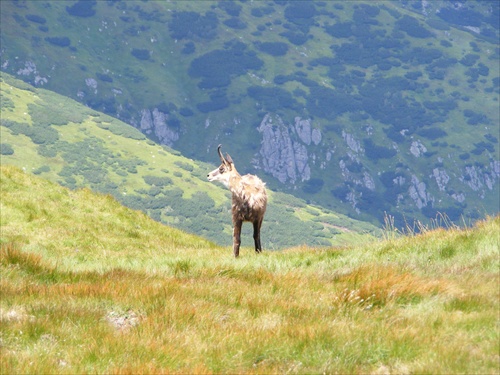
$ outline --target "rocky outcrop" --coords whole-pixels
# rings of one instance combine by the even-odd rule
[[[321,140],[321,132],[318,130],[315,132],[311,125],[311,120],[304,120],[297,117],[293,126],[286,126],[280,116],[276,115],[267,114],[263,119],[258,129],[262,136],[261,147],[259,151],[260,157],[258,163],[265,171],[271,174],[282,183],[289,182],[294,183],[299,180],[304,181],[309,180],[311,176],[311,171],[307,146],[313,143],[317,145]]]
[[[412,175],[411,180],[411,184],[408,191],[410,197],[414,202],[418,209],[425,207],[429,204],[432,204],[434,200],[432,196],[426,191],[426,183],[422,182],[414,175]]]
[[[88,78],[85,80],[86,86],[93,90],[94,90],[94,94],[97,94],[97,85],[98,87],[97,81],[93,78]]]
[[[167,123],[168,115],[162,112],[156,108],[151,111],[148,109],[143,109],[141,112],[140,130],[148,135],[153,134],[159,139],[160,143],[171,147],[179,138],[179,134],[176,130],[169,127]]]
[[[440,191],[444,191],[446,190],[446,186],[449,182],[450,178],[444,169],[434,168],[433,171],[432,177],[434,177]]]
[[[466,184],[469,188],[478,193],[481,198],[485,198],[486,190],[493,190],[494,186],[498,181],[500,177],[500,161],[494,160],[496,161],[491,161],[489,166],[479,166],[473,165],[469,166],[465,166],[464,170],[463,175],[459,178],[462,183]]]
[[[34,62],[30,61],[26,61],[24,67],[25,68],[18,69],[17,74],[17,75],[24,76],[33,76],[33,80],[32,83],[37,86],[41,86],[47,83],[48,79],[45,77],[43,77],[38,73],[37,68]],[[6,65],[5,68],[7,67]]]
[[[311,119],[303,119],[299,117],[296,117],[295,120],[294,128],[299,138],[304,144],[308,146],[314,143],[314,145],[318,145],[321,141],[322,135],[320,130],[312,127],[312,123]]]
[[[427,148],[423,145],[421,141],[417,140],[412,142],[410,149],[411,154],[418,158],[418,157],[422,156],[426,151],[427,153]]]
[[[345,132],[346,131],[342,131],[342,136],[348,147],[353,151],[358,154],[363,152],[363,150],[359,141],[355,139],[353,135]]]
[[[295,129],[300,140],[307,145],[311,145],[311,133],[312,135],[311,126],[311,120],[309,119],[301,119],[300,117],[296,117],[295,120]]]

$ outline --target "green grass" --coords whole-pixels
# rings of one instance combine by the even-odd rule
[[[288,373],[498,373],[499,331],[499,242],[500,216],[478,222],[474,228],[460,229],[452,225],[448,230],[423,228],[422,233],[403,236],[388,234],[385,239],[358,246],[324,248],[298,247],[255,255],[251,248],[244,248],[239,259],[232,258],[230,247],[220,247],[206,240],[159,224],[141,213],[122,207],[111,196],[97,195],[86,189],[71,191],[10,166],[1,166],[0,253],[1,280],[0,317],[1,373]]]
[[[208,238],[220,244],[230,244],[232,235],[230,212],[230,192],[221,185],[210,183],[206,180],[207,172],[213,169],[214,165],[188,159],[172,149],[155,144],[136,129],[104,114],[93,111],[70,99],[49,91],[34,88],[2,72],[1,80],[2,107],[0,133],[1,143],[9,146],[14,153],[2,155],[2,164],[14,165],[45,178],[71,188],[88,187],[95,191],[111,194],[124,204],[134,208],[141,209],[156,220]],[[307,205],[301,200],[283,193],[269,191],[269,206],[263,231],[263,247],[270,249],[279,249],[291,245],[308,244],[337,245],[369,240],[380,231],[374,226],[330,211]],[[54,133],[58,135],[40,145],[35,142],[36,138],[31,135],[35,130],[39,134]],[[302,219],[297,213],[305,207],[317,213],[314,221]],[[145,181],[145,177],[152,177],[165,182],[153,187]],[[244,238],[251,238],[251,228],[244,226]],[[278,225],[283,228],[279,232],[269,229]],[[218,160],[214,150],[214,163]],[[332,224],[338,229],[332,231]]]
[[[437,16],[447,2],[437,1],[425,3],[426,12],[397,1],[380,2],[362,1],[340,3],[331,1],[315,2],[317,13],[313,24],[290,21],[287,16],[291,3],[235,2],[242,9],[238,17],[248,27],[234,30],[223,23],[232,17],[224,10],[221,1],[172,1],[96,2],[96,16],[83,18],[70,16],[67,11],[68,3],[57,1],[26,1],[21,8],[17,2],[2,2],[1,35],[5,62],[3,70],[31,82],[38,76],[49,79],[43,86],[135,124],[141,120],[141,110],[168,106],[169,116],[175,116],[181,123],[181,137],[175,144],[176,149],[194,159],[211,160],[211,151],[220,142],[238,151],[240,171],[255,170],[261,138],[256,129],[265,113],[248,94],[247,89],[252,86],[281,88],[291,93],[301,109],[280,108],[275,114],[289,127],[297,116],[312,118],[313,127],[322,130],[321,144],[307,147],[311,177],[324,179],[324,188],[313,195],[308,192],[306,180],[283,184],[269,174],[265,177],[269,186],[361,219],[379,223],[384,211],[404,211],[407,218],[423,220],[434,216],[433,210],[421,210],[406,191],[408,187],[398,196],[387,193],[379,173],[390,171],[404,172],[407,183],[415,175],[424,183],[434,207],[454,217],[465,216],[475,218],[498,213],[498,177],[491,166],[492,161],[498,160],[498,145],[492,139],[499,133],[498,89],[495,78],[499,76],[498,43],[492,38],[483,38],[493,29],[484,22],[479,33],[447,24]],[[278,86],[273,82],[276,76],[299,74],[324,87],[346,92],[353,97],[359,94],[359,87],[348,77],[354,71],[363,72],[365,85],[371,85],[374,80],[419,72],[424,75],[412,84],[417,90],[404,90],[403,97],[415,105],[452,100],[457,106],[411,127],[438,127],[448,134],[436,139],[416,134],[398,143],[398,154],[392,158],[370,158],[360,151],[355,156],[341,136],[343,129],[362,143],[369,136],[377,146],[396,147],[387,137],[388,124],[377,121],[377,110],[367,108],[368,119],[351,113],[335,118],[319,118],[308,108],[306,96],[312,101],[310,85],[294,80]],[[190,77],[188,71],[192,61],[210,52],[224,49],[236,41],[244,43],[249,51],[265,62],[262,68],[231,79],[231,84],[221,91],[227,94],[230,107],[206,113],[197,110],[197,105],[207,101],[214,90],[198,88],[199,78]],[[397,53],[385,48],[395,66],[388,71],[357,61],[338,61],[337,67],[346,70],[333,72],[329,67],[315,64],[315,59],[322,57],[337,58],[336,47],[350,43],[371,43],[369,39],[334,37],[327,32],[327,26],[339,23],[359,22],[359,13],[368,6],[378,8],[377,14],[355,32],[359,37],[367,26],[371,27],[371,36],[376,39],[396,37],[407,46]],[[174,14],[185,11],[217,15],[219,22],[216,38],[193,37],[174,39],[169,29]],[[368,173],[373,179],[380,204],[348,204],[331,193],[337,186],[358,187]],[[423,26],[438,22],[447,29],[424,26],[436,35],[431,38],[414,38],[401,31],[397,21],[409,15]],[[422,65],[407,57],[405,50],[416,48],[438,49],[444,57]],[[257,44],[268,41],[283,42],[290,47],[286,56],[276,57],[260,51]],[[455,11],[471,10],[488,18],[495,13],[487,2],[474,1]],[[338,165],[350,155],[362,165],[362,170],[344,176]],[[469,125],[463,111],[478,110],[490,120],[485,124]],[[300,45],[291,44],[282,32],[308,33],[308,41]],[[445,171],[450,179],[444,191],[431,176],[435,168]],[[466,166],[475,166],[482,186],[470,189]],[[416,157],[409,152],[412,141],[420,140],[428,150],[425,156]],[[46,42],[45,38],[67,36],[71,41],[70,48],[61,48]],[[473,69],[460,63],[452,64],[470,53],[477,54],[478,60]],[[150,50],[152,54],[148,61],[136,59],[131,53],[134,48]],[[489,74],[473,78],[466,75],[476,71],[480,65],[489,68]],[[35,99],[18,97],[20,114],[29,113],[25,104]],[[71,106],[52,106],[51,116],[67,109],[66,115],[71,116]],[[36,73],[23,77],[26,61],[36,65]],[[261,7],[271,8],[272,13],[258,18],[252,12]],[[84,83],[89,78],[96,79],[99,88],[95,91]],[[44,16],[45,26],[29,20],[31,15]],[[181,108],[190,108],[194,115],[185,117],[179,113]],[[195,44],[193,53],[182,52],[189,41]],[[458,202],[454,193],[466,195],[466,202]],[[476,149],[477,143],[488,146],[489,150]],[[113,82],[99,79],[105,73]],[[33,155],[26,154],[25,159],[31,162]],[[309,93],[304,97],[297,89]],[[357,190],[358,203],[362,196]]]

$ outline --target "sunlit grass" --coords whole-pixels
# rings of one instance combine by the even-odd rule
[[[480,222],[473,228],[429,229],[408,235],[398,235],[364,245],[335,248],[313,248],[305,246],[255,255],[252,249],[244,247],[240,259],[233,259],[230,248],[222,248],[198,237],[160,225],[142,214],[122,207],[112,197],[92,194],[89,190],[70,191],[10,167],[2,167],[1,182],[0,321],[1,373],[283,373],[497,373],[499,345],[499,217]]]

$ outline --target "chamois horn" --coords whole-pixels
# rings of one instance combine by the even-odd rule
[[[222,162],[222,163],[226,165],[227,163],[227,162],[222,153],[221,150],[222,145],[220,144],[219,144],[217,149],[218,151],[219,156]]]

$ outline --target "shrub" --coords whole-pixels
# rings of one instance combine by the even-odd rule
[[[46,19],[44,17],[37,15],[33,14],[29,14],[25,16],[26,19],[32,22],[40,24],[44,24],[46,23]]]
[[[202,81],[199,85],[200,88],[217,88],[224,87],[229,85],[233,76],[239,76],[245,74],[250,69],[259,70],[263,65],[263,61],[258,58],[254,53],[245,51],[247,47],[244,43],[238,42],[228,47],[226,50],[213,50],[193,60],[190,65],[188,72],[191,77],[201,77]]]
[[[427,129],[419,129],[416,133],[428,139],[433,140],[437,139],[438,138],[443,137],[447,135],[447,132],[439,128],[429,128]]]
[[[285,56],[288,50],[288,46],[286,43],[280,42],[262,42],[264,43],[259,43],[257,44],[257,48],[261,51],[269,54],[273,56]]]
[[[265,109],[269,111],[276,111],[284,108],[288,108],[293,109],[297,107],[297,103],[291,94],[287,91],[277,87],[268,87],[252,86],[247,89],[248,95],[255,100],[260,102]]]
[[[218,7],[222,9],[229,15],[234,17],[238,17],[242,8],[241,5],[240,5],[233,1],[219,1],[217,5],[218,5]]]
[[[361,210],[366,212],[367,211],[371,212],[374,216],[378,216],[376,213],[388,209],[386,201],[381,193],[371,190],[363,186],[358,186],[357,189],[358,193],[357,198],[357,207]]]
[[[104,82],[109,82],[109,83],[113,82],[113,79],[109,75],[100,73],[96,73],[96,77],[99,79]]]
[[[436,48],[431,48],[417,47],[415,48],[406,50],[402,52],[400,56],[400,60],[405,63],[411,62],[411,63],[419,65],[424,64],[430,64],[435,60],[441,58],[443,54],[440,50]]]
[[[231,28],[241,30],[246,28],[247,26],[244,22],[239,19],[240,18],[233,17],[223,22],[224,24],[225,25]]]
[[[191,109],[186,107],[183,107],[179,109],[179,114],[185,117],[189,117],[194,115],[194,113]]]
[[[251,14],[252,16],[260,18],[273,13],[276,10],[271,6],[265,6],[263,7],[252,7],[251,10]]]
[[[351,189],[346,185],[340,185],[331,190],[331,194],[338,199],[342,201],[346,201],[347,197],[347,196],[351,191]]]
[[[345,93],[321,86],[310,88],[310,94],[307,98],[306,106],[309,112],[313,115],[333,120],[339,115],[349,111],[354,112],[360,110],[360,103],[358,99]]]
[[[12,110],[16,108],[14,101],[8,97],[2,95],[0,96],[1,100],[1,106],[3,110],[9,109]]]
[[[62,47],[66,47],[70,45],[71,43],[70,39],[67,37],[46,37],[45,40],[51,44],[57,46]]]
[[[476,155],[480,155],[486,150],[492,153],[494,152],[494,148],[493,144],[482,141],[478,143],[476,143],[474,144],[475,148],[470,152]]]
[[[184,46],[182,50],[181,51],[182,54],[191,54],[195,52],[196,48],[195,49],[195,44],[192,42],[187,42]]]
[[[484,136],[489,142],[494,143],[498,143],[498,138],[494,136],[493,135],[488,133],[489,134],[484,135]]]
[[[473,66],[480,58],[480,56],[475,54],[467,54],[459,61],[461,64],[469,67]]]
[[[0,146],[0,154],[3,155],[10,155],[14,154],[14,150],[10,144],[5,143],[1,143]]]
[[[50,167],[45,165],[43,166],[42,166],[38,168],[33,171],[34,174],[38,175],[42,173],[45,173],[50,171]]]
[[[306,43],[309,38],[309,36],[305,33],[298,32],[286,31],[287,32],[280,33],[280,36],[286,37],[290,43],[291,43],[298,46],[303,44]]]
[[[51,103],[43,106],[29,103],[28,106],[29,113],[33,121],[33,125],[42,127],[46,127],[52,125],[56,125],[60,126],[65,125],[70,121],[75,122],[82,122],[84,117],[81,113],[77,111],[73,111],[70,113],[66,112],[66,108],[61,106],[57,106]]]
[[[150,175],[146,175],[144,176],[143,177],[144,181],[149,185],[153,186],[157,186],[157,187],[170,185],[173,183],[171,179],[171,178],[165,176],[165,177],[154,176]]]
[[[467,123],[467,124],[472,125],[483,124],[487,124],[490,122],[488,117],[484,114],[478,113],[472,110],[467,109],[463,111],[464,116],[468,118]]]
[[[183,169],[189,172],[193,172],[194,170],[194,168],[192,164],[185,162],[180,161],[176,161],[174,164]]]
[[[134,128],[114,121],[108,124],[99,123],[98,126],[103,129],[105,129],[116,135],[136,140],[144,140],[146,139],[145,135],[135,128]]]
[[[73,16],[82,17],[92,17],[96,12],[94,8],[93,8],[96,3],[96,1],[82,0],[78,0],[75,4],[71,6],[67,6],[66,9],[67,13]]]
[[[53,147],[47,147],[47,145],[42,144],[38,146],[37,153],[41,156],[48,158],[52,158],[57,156],[57,150]]]
[[[61,170],[58,174],[59,176],[64,177],[71,177],[76,174],[77,171],[76,171],[74,167],[69,166],[65,165],[66,166],[63,166]]]
[[[419,71],[413,71],[411,72],[407,72],[404,77],[410,80],[416,80],[422,76],[423,74]]]
[[[482,76],[488,76],[489,74],[489,68],[485,65],[483,63],[479,63],[478,66],[478,74]]]
[[[325,31],[330,35],[337,38],[347,38],[351,36],[352,34],[352,29],[354,25],[354,23],[350,22],[347,22],[343,23],[337,23],[333,25],[325,27]]]
[[[33,127],[31,134],[29,136],[33,142],[33,143],[38,144],[50,144],[54,143],[59,139],[59,135],[57,131],[51,127]]]
[[[199,191],[194,193],[191,199],[191,200],[196,207],[197,211],[193,211],[199,213],[205,212],[209,212],[208,211],[213,209],[215,205],[215,201],[205,192]]]
[[[315,6],[313,2],[303,1],[292,1],[285,9],[284,15],[287,20],[291,23],[295,24],[301,31],[307,33],[311,25],[315,22],[314,17],[317,13]]]
[[[384,158],[390,158],[396,155],[396,150],[388,148],[381,146],[375,145],[371,139],[365,139],[364,144],[366,155],[369,158],[376,161],[376,160]]]
[[[20,26],[24,28],[29,27],[29,25],[25,20],[25,19],[18,14],[16,13],[14,13],[12,17]]]
[[[353,161],[349,161],[346,163],[346,167],[350,172],[355,173],[359,173],[362,171],[363,165],[362,163]]]
[[[289,76],[285,75],[276,75],[274,79],[274,83],[278,85],[281,85],[293,79]]]
[[[150,58],[150,54],[149,50],[145,49],[138,49],[134,48],[131,52],[131,54],[135,57],[140,60],[149,60]]]
[[[302,189],[305,193],[310,194],[314,194],[318,193],[322,189],[324,185],[324,181],[322,179],[318,178],[312,178],[305,183]]]
[[[436,15],[445,21],[455,25],[466,26],[473,26],[477,27],[481,26],[481,22],[482,16],[480,13],[476,12],[465,7],[458,10],[452,8],[442,7]]]
[[[211,97],[211,101],[204,102],[197,104],[197,107],[200,112],[207,113],[213,111],[221,110],[228,107],[229,105],[229,101],[224,93],[223,95],[215,94],[213,94],[209,97]]]
[[[399,19],[396,23],[400,30],[404,31],[410,36],[417,38],[425,38],[432,37],[434,33],[432,33],[424,27],[420,25],[417,19],[407,15],[406,15]]]
[[[169,29],[171,37],[175,39],[193,38],[195,36],[205,39],[213,39],[216,35],[216,29],[218,25],[218,20],[217,15],[213,12],[207,12],[204,16],[198,13],[190,11],[184,12],[175,12],[169,24]]]

